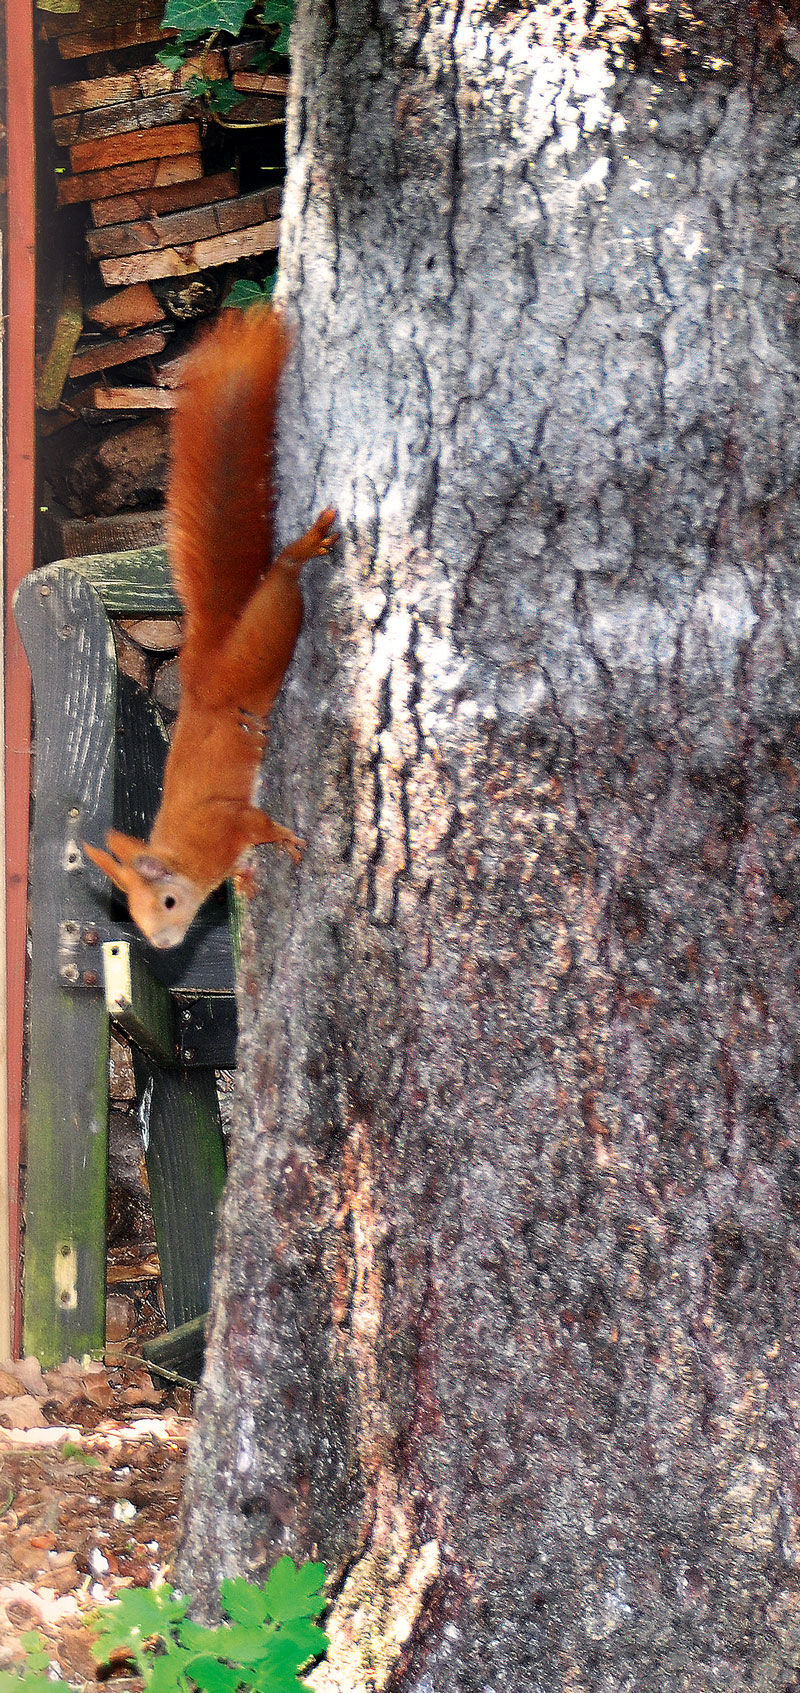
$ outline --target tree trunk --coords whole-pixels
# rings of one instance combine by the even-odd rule
[[[338,1693],[677,1692],[783,1693],[800,1686],[800,1231],[798,902],[800,136],[795,6],[558,4],[300,0],[282,287],[299,327],[284,409],[282,524],[288,537],[329,501],[341,511],[342,552],[304,571],[308,621],[272,738],[264,788],[277,815],[309,838],[301,871],[265,851],[244,955],[238,1127],[219,1245],[214,1321],[189,1484],[180,1577],[210,1609],[220,1573],[259,1572],[282,1551],[323,1556],[331,1574],[333,1648],[314,1685]]]

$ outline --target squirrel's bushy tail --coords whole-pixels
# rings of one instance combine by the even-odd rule
[[[245,313],[228,308],[187,358],[184,377],[173,417],[172,465],[167,504],[167,530],[172,574],[187,613],[186,648],[206,652],[223,640],[273,558],[274,442],[280,377],[290,346],[290,334],[279,312],[268,308],[251,308]]]

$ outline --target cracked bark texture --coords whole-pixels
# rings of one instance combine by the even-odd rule
[[[331,1571],[333,1650],[315,1686],[350,1693],[596,1693],[783,1692],[800,1687],[800,1221],[798,919],[800,133],[795,10],[716,4],[648,7],[300,0],[281,287],[298,329],[283,411],[281,520],[287,537],[335,501],[345,537],[338,557],[306,568],[307,623],[275,724],[264,782],[269,805],[310,842],[301,870],[263,852],[243,963],[238,1124],[217,1260],[215,1312],[188,1487],[180,1576],[211,1609],[220,1573],[259,1573],[278,1553],[321,1554]]]

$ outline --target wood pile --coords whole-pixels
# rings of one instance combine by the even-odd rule
[[[69,161],[56,169],[57,207],[86,209],[86,279],[82,284],[76,266],[67,267],[49,349],[40,372],[38,399],[48,439],[79,418],[96,421],[168,412],[179,377],[181,335],[169,346],[177,325],[218,301],[221,287],[212,274],[228,266],[277,251],[281,193],[279,186],[242,192],[236,160],[205,166],[203,144],[207,114],[197,96],[197,87],[229,78],[241,98],[231,114],[236,126],[283,124],[288,78],[254,68],[264,41],[237,42],[227,49],[196,54],[173,70],[156,59],[170,32],[162,31],[163,0],[83,0],[79,14],[40,13],[40,37],[55,46],[69,80],[51,80],[52,136]],[[186,279],[185,310],[172,309],[175,292]]]

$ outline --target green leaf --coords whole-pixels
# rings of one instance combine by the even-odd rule
[[[187,96],[192,99],[198,99],[207,95],[212,85],[208,78],[196,75],[192,75],[189,79],[185,87],[184,91]]]
[[[302,1650],[306,1655],[302,1662],[321,1656],[329,1644],[329,1637],[317,1624],[306,1618],[297,1618],[282,1624],[280,1628],[280,1640],[289,1639],[298,1650]]]
[[[229,80],[218,80],[209,85],[207,97],[209,107],[222,117],[243,101],[244,95],[234,87],[233,82]]]
[[[123,1590],[118,1599],[94,1613],[93,1626],[102,1639],[92,1648],[94,1657],[100,1662],[107,1661],[108,1656],[113,1650],[124,1649],[131,1655],[140,1660],[144,1641],[156,1636],[169,1643],[171,1639],[171,1629],[186,1613],[188,1601],[175,1599],[173,1587],[165,1583],[155,1589],[135,1588]]]
[[[199,1655],[211,1654],[242,1665],[259,1662],[264,1656],[273,1632],[270,1628],[234,1625],[206,1628],[198,1624],[183,1621],[179,1630],[181,1644]]]
[[[274,275],[266,279],[263,285],[249,279],[241,278],[234,281],[224,302],[224,306],[243,309],[253,305],[262,305],[268,302],[272,294],[276,279]]]
[[[218,30],[238,36],[253,0],[168,0],[163,20],[163,28],[176,28],[185,38],[194,39]]]
[[[176,1693],[176,1689],[184,1689],[187,1685],[186,1676],[191,1674],[192,1654],[173,1646],[162,1655],[155,1656],[147,1654],[148,1673],[146,1677],[149,1693]]]
[[[169,45],[158,52],[155,57],[164,67],[173,72],[179,70],[184,64],[184,54],[177,45]]]
[[[306,1563],[299,1568],[295,1566],[293,1559],[288,1555],[281,1558],[273,1568],[263,1589],[266,1599],[268,1613],[275,1622],[289,1621],[295,1618],[316,1616],[325,1608],[326,1600],[318,1594],[326,1573],[323,1563]]]
[[[47,1648],[39,1630],[28,1630],[20,1636],[20,1643],[26,1654],[25,1670],[32,1672],[46,1672],[51,1660],[52,1652]]]
[[[253,1626],[264,1622],[267,1615],[267,1604],[263,1588],[240,1577],[222,1580],[220,1587],[220,1596],[224,1610],[234,1621]],[[254,283],[244,283],[245,288],[254,288],[259,293],[258,285]]]
[[[287,55],[289,48],[289,35],[294,13],[294,0],[265,0],[263,11],[263,22],[266,27],[277,26],[278,33],[271,43],[272,52]]]
[[[98,1458],[88,1453],[78,1443],[66,1440],[60,1450],[60,1455],[63,1460],[77,1460],[87,1467],[97,1467],[100,1461]]]
[[[238,1670],[222,1663],[212,1655],[198,1657],[193,1659],[188,1672],[193,1682],[205,1693],[236,1693],[236,1689],[241,1686],[241,1676]]]

